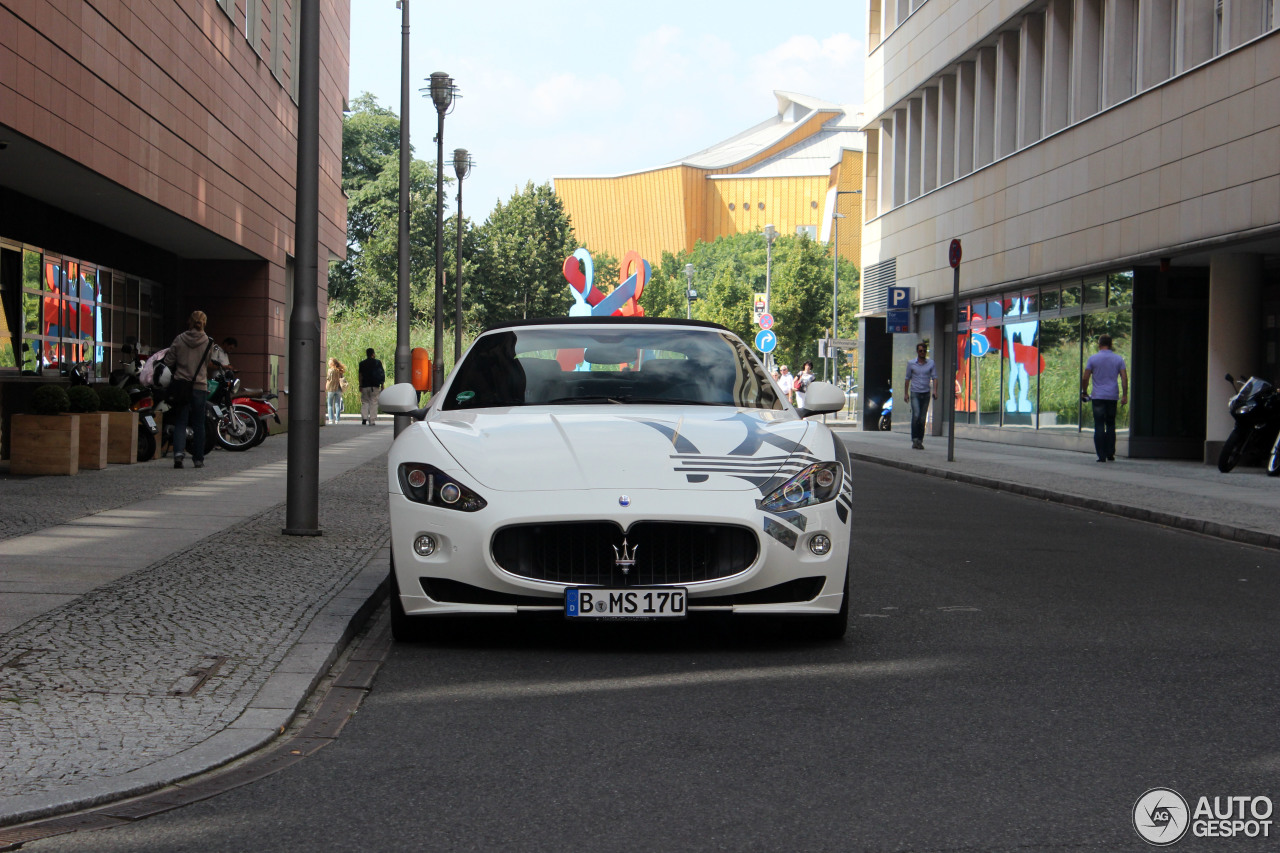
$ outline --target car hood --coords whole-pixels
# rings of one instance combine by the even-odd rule
[[[432,434],[480,487],[502,491],[536,491],[591,488],[632,489],[703,489],[721,491],[756,490],[771,480],[792,455],[813,456],[803,442],[811,426],[788,412],[715,408],[681,409],[617,405],[566,409],[533,408],[441,413],[429,423]]]

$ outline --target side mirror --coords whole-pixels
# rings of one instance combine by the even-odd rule
[[[379,395],[378,403],[380,412],[392,414],[408,414],[420,421],[425,414],[426,408],[420,408],[418,402],[418,390],[410,383],[398,383],[382,390]]]
[[[797,410],[802,418],[817,414],[827,414],[836,412],[844,408],[847,403],[846,397],[843,391],[833,384],[821,381],[811,382],[805,393],[805,408]]]

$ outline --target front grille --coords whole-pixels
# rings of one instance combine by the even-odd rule
[[[493,538],[492,551],[495,562],[506,571],[524,578],[574,585],[633,586],[694,583],[728,577],[744,571],[756,560],[759,545],[754,532],[745,527],[678,522],[638,522],[624,533],[628,549],[635,548],[635,564],[625,576],[616,564],[615,546],[621,550],[624,537],[623,529],[611,522],[572,522],[515,526],[502,529]]]

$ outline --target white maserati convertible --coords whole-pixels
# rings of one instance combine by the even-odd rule
[[[394,637],[404,640],[447,630],[449,617],[550,612],[575,621],[680,619],[714,611],[749,617],[780,616],[811,637],[843,637],[848,621],[851,488],[847,453],[832,432],[809,416],[843,408],[845,395],[833,385],[816,381],[808,388],[805,410],[790,407],[744,342],[722,326],[694,321],[641,318],[589,317],[518,322],[492,328],[479,337],[424,409],[412,385],[397,384],[380,393],[381,411],[412,416],[414,422],[397,437],[389,455],[392,621]]]

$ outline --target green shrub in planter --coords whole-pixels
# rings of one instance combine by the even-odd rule
[[[99,408],[98,394],[90,387],[81,385],[70,387],[67,392],[71,413],[90,413],[97,412]]]
[[[43,415],[55,415],[67,412],[70,407],[70,400],[66,389],[61,386],[49,384],[38,387],[33,393],[31,399],[31,407],[34,414]]]
[[[95,386],[95,390],[98,398],[98,410],[108,412],[119,412],[128,411],[130,407],[129,393],[122,388],[114,385],[106,384]]]

